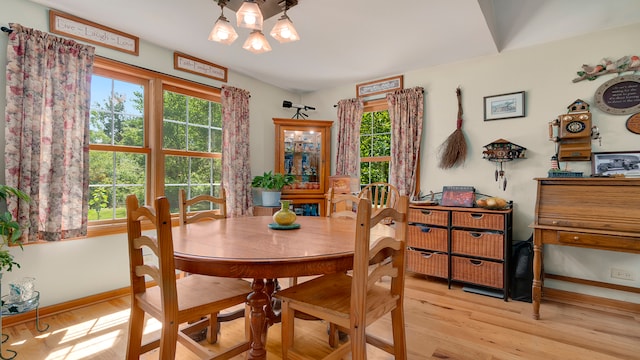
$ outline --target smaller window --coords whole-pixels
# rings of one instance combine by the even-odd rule
[[[391,143],[391,125],[388,110],[387,109],[364,112],[363,115],[360,130],[360,169],[361,175],[360,182],[362,186],[375,182],[388,182],[389,178],[390,155]]]

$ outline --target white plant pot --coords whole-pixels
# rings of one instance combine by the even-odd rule
[[[262,206],[280,206],[281,191],[269,191],[263,190],[262,195]]]

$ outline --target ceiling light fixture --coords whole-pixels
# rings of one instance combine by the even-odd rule
[[[292,22],[286,13],[289,7],[285,5],[285,9],[283,15],[280,17],[270,33],[270,35],[281,43],[293,42],[299,40],[298,34],[294,27]]]
[[[283,11],[283,15],[280,17],[269,34],[281,43],[291,42],[299,40],[300,38],[291,20],[287,15],[287,10],[296,5],[299,0],[214,0],[221,8],[221,14],[209,36],[208,40],[219,42],[227,45],[233,43],[238,36],[236,32],[224,15],[223,12],[225,6],[236,12],[237,26],[252,29],[251,33],[245,42],[243,48],[254,53],[262,53],[271,51],[271,47],[266,38],[262,32],[263,21],[272,17]]]
[[[238,35],[233,27],[226,18],[223,12],[224,8],[224,4],[222,1],[220,5],[221,9],[221,14],[214,26],[207,40],[219,42],[224,44],[229,45],[237,39]]]
[[[260,30],[253,30],[245,42],[243,46],[244,49],[256,54],[258,54],[271,51],[272,49],[266,38]]]

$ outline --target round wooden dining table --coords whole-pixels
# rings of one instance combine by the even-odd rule
[[[198,222],[173,228],[174,255],[176,268],[191,273],[216,276],[239,278],[252,278],[252,292],[247,298],[250,309],[251,329],[253,338],[248,359],[266,359],[265,341],[268,327],[274,323],[277,317],[271,306],[271,296],[275,289],[275,279],[282,278],[317,275],[346,271],[352,268],[354,251],[355,229],[356,223],[353,219],[299,216],[296,221],[300,228],[288,230],[273,230],[268,225],[274,221],[270,216],[229,218],[213,221]]]

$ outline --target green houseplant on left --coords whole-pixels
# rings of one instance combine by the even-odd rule
[[[20,265],[14,261],[14,256],[9,252],[8,245],[20,245],[21,249],[23,244],[19,241],[22,234],[22,230],[19,223],[15,220],[9,211],[5,211],[4,213],[0,213],[0,234],[2,238],[0,245],[0,275],[6,271],[12,271],[13,266],[20,267]],[[6,185],[0,185],[0,199],[6,202],[6,199],[13,196],[26,201],[30,200],[29,196],[22,191]]]
[[[262,206],[278,206],[282,189],[285,185],[292,185],[296,180],[295,176],[291,174],[274,173],[270,171],[261,175],[255,176],[252,181],[252,185],[253,187],[262,189]]]

